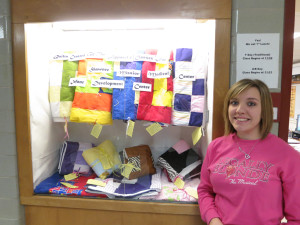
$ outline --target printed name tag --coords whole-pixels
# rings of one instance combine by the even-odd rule
[[[102,79],[98,80],[92,80],[91,85],[91,87],[100,87],[111,88],[115,88],[124,89],[125,83],[124,81],[116,80],[109,80]]]
[[[84,53],[80,54],[71,54],[69,58],[69,61],[76,61],[81,60],[86,58],[86,54]]]
[[[54,60],[69,60],[69,54],[56,54],[51,58]]]
[[[99,67],[93,66],[89,68],[88,71],[88,72],[93,73],[110,73],[112,72],[111,67],[104,66],[102,67],[103,66]]]
[[[140,77],[141,75],[141,71],[139,70],[121,69],[123,70],[117,71],[117,76],[124,77]]]
[[[105,53],[101,52],[89,52],[86,54],[87,58],[105,58]]]
[[[190,81],[195,81],[196,80],[196,76],[194,75],[182,73],[181,73],[178,75],[177,76],[179,80]]]
[[[142,91],[151,92],[152,90],[152,85],[147,83],[143,83],[135,82],[133,84],[133,90],[136,91]]]
[[[69,85],[70,86],[76,86],[85,87],[86,85],[86,78],[70,78]]]
[[[133,55],[115,55],[111,57],[113,58],[112,59],[111,61],[127,62],[132,62],[134,58]]]
[[[143,61],[156,62],[156,57],[155,55],[145,54],[139,54],[134,56],[134,61]]]
[[[159,78],[169,78],[170,76],[170,71],[168,70],[166,71],[148,71],[147,74],[147,78],[154,78],[152,79]]]

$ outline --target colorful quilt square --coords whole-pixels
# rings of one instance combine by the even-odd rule
[[[202,125],[203,119],[203,113],[193,112],[191,112],[189,124],[189,126],[198,126],[198,127]]]
[[[192,60],[193,50],[189,48],[178,48],[180,49],[176,49],[176,61],[190,61]]]
[[[204,112],[204,96],[193,95],[191,98],[191,111],[194,112]]]
[[[175,80],[174,85],[174,93],[186,94],[187,95],[192,95],[192,93],[193,81],[186,81],[178,80],[177,78],[173,79]]]
[[[203,95],[205,94],[204,87],[205,89],[204,84],[204,79],[195,79],[197,80],[193,81],[193,86],[192,95]]]
[[[172,118],[172,124],[179,126],[187,126],[189,124],[190,116],[190,112],[185,112],[173,111]]]
[[[180,94],[175,94],[174,99],[174,109],[178,111],[182,111],[189,112],[191,109],[191,97],[190,95]]]

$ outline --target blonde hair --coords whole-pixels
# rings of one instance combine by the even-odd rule
[[[232,133],[236,133],[236,131],[232,125],[229,120],[228,111],[229,104],[231,99],[234,98],[244,91],[250,88],[255,87],[259,91],[261,100],[261,118],[260,125],[261,139],[264,139],[269,133],[272,127],[273,121],[273,107],[271,95],[269,91],[269,89],[265,83],[259,80],[243,79],[234,84],[228,91],[224,100],[223,117],[224,117],[225,125],[225,135],[228,135]]]

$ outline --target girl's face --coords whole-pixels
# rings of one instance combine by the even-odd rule
[[[261,116],[261,99],[260,94],[257,88],[252,87],[244,91],[234,98],[230,99],[228,110],[229,119],[232,125],[235,129],[239,138],[250,140],[259,139],[261,138],[260,126]]]

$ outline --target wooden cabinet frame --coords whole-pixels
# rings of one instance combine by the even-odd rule
[[[24,24],[29,23],[79,20],[112,19],[152,19],[156,18],[163,19],[181,19],[185,18],[200,19],[216,19],[215,61],[213,128],[213,138],[223,135],[223,124],[222,113],[223,99],[229,87],[230,52],[231,16],[231,0],[175,0],[171,1],[167,0],[133,0],[129,1],[119,0],[102,1],[98,0],[88,0],[84,1],[76,0],[49,0],[45,1],[39,0],[11,0],[13,41],[14,94],[15,98],[16,139],[17,146],[20,195],[21,204],[25,205],[26,219],[26,224],[32,225],[51,224],[73,224],[77,225],[92,224],[103,222],[107,225],[128,224],[165,224],[202,224],[197,204],[158,203],[154,202],[131,201],[66,197],[58,197],[38,195],[34,195],[33,188],[29,106],[25,37],[24,30]]]

